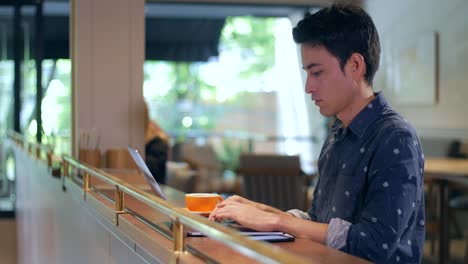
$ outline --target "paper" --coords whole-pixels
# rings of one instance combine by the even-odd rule
[[[250,239],[255,240],[271,242],[283,242],[294,241],[295,239],[294,237],[286,233],[277,231],[266,232],[260,231],[248,231],[246,232],[239,232],[242,234],[249,237]],[[206,236],[203,233],[199,232],[192,232],[190,231],[186,233],[188,237],[202,237]]]
[[[263,232],[257,231],[247,231],[245,232],[239,232],[242,234],[248,236],[271,236],[280,235],[282,236],[286,234],[284,232],[274,231]],[[200,237],[205,236],[203,233],[199,232],[190,232],[191,231],[187,232],[188,237],[189,236],[196,237]]]
[[[250,239],[263,241],[272,242],[283,242],[294,241],[295,239],[295,238],[287,234],[283,234],[285,235],[274,235],[256,236],[250,236]]]

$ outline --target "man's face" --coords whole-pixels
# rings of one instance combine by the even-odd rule
[[[353,100],[353,92],[352,81],[341,69],[338,59],[328,52],[326,48],[319,46],[314,46],[310,44],[301,44],[301,50],[303,67],[307,74],[307,79],[305,87],[306,94],[311,94],[312,99],[319,108],[320,113],[325,116],[336,116],[340,117],[340,114],[346,113],[349,109]],[[347,67],[345,65],[345,73]]]

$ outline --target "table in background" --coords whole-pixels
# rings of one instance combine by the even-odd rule
[[[439,263],[448,263],[449,259],[449,233],[448,218],[449,210],[448,206],[449,200],[449,183],[456,183],[461,185],[468,186],[468,159],[440,158],[425,158],[425,181],[434,181],[439,187],[439,215],[440,219],[439,224],[440,235],[439,242]]]

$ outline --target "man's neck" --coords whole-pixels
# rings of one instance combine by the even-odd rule
[[[361,88],[361,92],[357,94],[352,103],[348,106],[346,110],[341,113],[338,114],[337,117],[342,123],[343,127],[347,127],[352,121],[375,97],[374,93],[373,92],[372,87],[366,85],[362,87]]]

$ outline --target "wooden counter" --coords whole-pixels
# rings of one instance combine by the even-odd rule
[[[270,243],[271,247],[278,247],[299,255],[306,258],[312,263],[369,263],[361,259],[327,247],[321,244],[305,239],[296,238],[294,242]],[[242,255],[230,248],[217,241],[207,237],[187,237],[187,245],[190,251],[197,255],[201,255],[207,261],[218,261],[224,263],[254,263],[254,260]],[[128,196],[126,203],[131,210],[142,217],[146,219],[155,225],[161,230],[169,235],[171,231],[168,227],[169,219],[157,212],[156,212],[146,205]],[[163,185],[163,190],[168,197],[168,200],[181,207],[184,207],[184,193]],[[108,199],[112,199],[112,192],[103,190],[101,191],[107,194]],[[138,185],[142,188],[149,192],[151,191],[145,185]]]
[[[53,178],[45,162],[36,159],[17,146],[15,152],[17,163],[17,182],[18,186],[17,201],[18,245],[18,263],[199,263],[207,262],[218,263],[254,263],[263,262],[245,255],[223,244],[227,241],[217,241],[208,237],[186,239],[186,254],[174,255],[174,244],[172,238],[172,230],[168,227],[171,219],[148,205],[130,196],[125,196],[125,210],[131,214],[116,215],[114,200],[114,192],[108,185],[94,185],[91,179],[91,190],[83,193],[83,187],[81,182],[65,178]],[[297,241],[271,244],[260,242],[273,252],[283,250],[304,259],[309,263],[369,263],[361,259],[305,239],[295,239]],[[184,207],[184,194],[168,187],[164,186],[164,191],[173,205]],[[138,179],[135,184],[146,191],[149,189]],[[194,218],[203,219],[200,215]],[[114,222],[118,218],[118,225]]]

